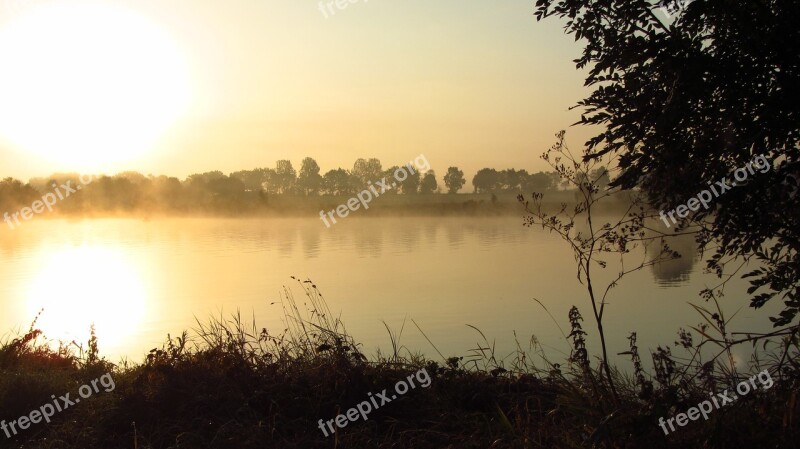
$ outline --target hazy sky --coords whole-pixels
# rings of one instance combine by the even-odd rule
[[[554,142],[553,134],[577,121],[579,113],[567,110],[588,92],[572,61],[580,54],[580,46],[563,33],[561,21],[535,22],[533,0],[474,1],[452,0],[360,0],[326,18],[314,0],[116,0],[112,1],[4,0],[0,4],[0,57],[4,46],[22,55],[5,79],[0,74],[0,95],[14,96],[20,85],[32,92],[52,91],[37,100],[36,113],[12,126],[11,137],[0,142],[0,176],[28,177],[70,170],[137,171],[183,177],[191,173],[218,169],[225,172],[273,165],[275,160],[288,158],[298,167],[303,156],[315,157],[324,171],[342,166],[349,169],[357,157],[377,157],[387,166],[406,162],[422,152],[441,176],[449,165],[459,166],[470,176],[481,167],[546,169],[539,155]],[[82,127],[95,123],[127,150],[109,141],[87,158],[71,157],[82,147]],[[34,25],[20,25],[22,35],[2,32],[26,16],[54,5],[80,12],[59,12],[43,32]],[[12,138],[18,127],[40,137],[57,128],[70,137],[33,140],[52,149],[32,155]],[[85,40],[59,49],[57,54],[76,52],[57,64],[48,62],[48,50],[74,33],[86,33]],[[572,147],[578,149],[590,133],[575,126],[566,134]],[[151,126],[153,114],[181,110],[164,128]],[[99,85],[97,81],[71,88],[84,79],[84,72],[117,80]],[[137,27],[146,22],[159,32],[140,39]],[[186,104],[177,108],[176,82],[187,90]],[[158,129],[159,134],[146,145],[133,137]],[[127,8],[112,16],[100,6],[104,3]],[[128,70],[113,71],[123,65],[136,64],[136,77]],[[163,59],[180,60],[184,71],[176,76],[177,66]],[[138,22],[119,25],[126,15],[136,16]],[[16,120],[15,112],[0,112],[7,122]],[[55,140],[80,139],[54,149]],[[156,85],[129,86],[147,78]],[[17,97],[17,110],[30,103]],[[25,35],[42,40],[35,47]],[[136,102],[138,116],[125,102]],[[38,72],[34,80],[25,70]],[[126,38],[114,35],[130,30]],[[151,81],[156,76],[169,82]]]

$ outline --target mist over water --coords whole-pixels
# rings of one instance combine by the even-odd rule
[[[164,341],[167,334],[175,335],[212,315],[227,316],[239,310],[243,316],[274,332],[283,329],[280,301],[284,285],[292,287],[290,276],[312,280],[367,353],[392,347],[383,321],[398,334],[403,327],[400,343],[410,351],[436,357],[437,353],[409,320],[414,319],[444,356],[465,355],[483,339],[467,323],[480,328],[502,357],[515,349],[514,330],[524,346],[534,334],[554,360],[570,352],[560,329],[533,298],[540,300],[563,328],[568,330],[567,311],[575,304],[590,317],[589,301],[576,278],[573,256],[559,239],[539,229],[523,227],[518,216],[487,218],[351,218],[328,230],[316,218],[250,219],[152,219],[37,220],[17,231],[0,233],[0,300],[3,305],[0,327],[25,329],[41,308],[45,309],[39,323],[49,338],[86,341],[90,324],[96,323],[102,353],[114,360],[123,355],[135,360]],[[685,257],[633,274],[611,292],[606,314],[609,345],[614,353],[626,350],[628,332],[637,331],[642,349],[673,343],[678,328],[697,324],[701,319],[686,302],[698,302],[697,291],[719,281],[704,273],[689,240],[670,243]],[[729,316],[741,308],[733,323],[735,328],[769,330],[768,311],[754,311],[738,293],[745,289],[734,286],[722,303]],[[597,344],[591,321],[585,323],[590,348]],[[618,268],[611,263],[598,279],[610,280]]]

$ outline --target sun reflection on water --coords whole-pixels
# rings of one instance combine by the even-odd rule
[[[58,250],[49,251],[41,256],[37,271],[26,290],[26,308],[29,316],[35,316],[40,310],[45,309],[36,325],[48,338],[67,342],[74,341],[85,344],[88,339],[90,327],[93,323],[103,348],[113,348],[125,344],[127,339],[140,327],[146,315],[146,296],[141,274],[137,270],[137,266],[121,249],[109,246],[80,245],[64,247]]]

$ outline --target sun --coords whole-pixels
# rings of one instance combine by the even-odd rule
[[[0,74],[0,135],[15,148],[71,169],[96,169],[135,158],[150,150],[166,130],[188,110],[191,97],[190,79],[183,53],[166,32],[134,11],[94,1],[61,0],[35,6],[13,18],[0,29],[0,61],[4,61]]]

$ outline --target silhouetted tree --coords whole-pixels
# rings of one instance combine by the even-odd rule
[[[397,182],[394,176],[395,172],[400,168],[397,166],[391,166],[382,173],[382,178],[384,178],[389,186],[393,183],[397,183]],[[399,184],[382,194],[398,194],[400,190]]]
[[[297,179],[296,172],[292,165],[291,161],[287,160],[279,160],[276,164],[275,174],[277,178],[276,182],[279,189],[279,193],[284,194],[292,194],[296,193],[296,181]]]
[[[220,171],[211,171],[207,172],[198,174],[192,174],[187,178],[186,183],[191,186],[203,187],[207,185],[210,181],[217,179],[223,178],[226,176]]]
[[[209,182],[208,187],[211,192],[215,194],[227,197],[240,197],[245,190],[245,185],[240,179],[233,177],[226,177],[215,179]]]
[[[29,184],[23,184],[21,181],[8,177],[0,181],[0,213],[11,212],[18,210],[22,207],[29,207],[33,201],[40,198],[41,194]]]
[[[463,171],[460,170],[456,167],[449,167],[447,172],[444,177],[444,182],[448,189],[448,193],[452,194],[456,193],[463,187],[466,182]]]
[[[498,187],[499,176],[497,171],[494,169],[485,168],[478,171],[477,174],[473,177],[472,184],[473,184],[475,193],[487,193],[495,191]]]
[[[687,216],[680,227],[688,232],[696,229],[699,246],[714,251],[707,268],[725,279],[747,263],[760,266],[745,274],[750,280],[751,306],[758,308],[776,296],[784,301],[784,309],[774,321],[776,326],[793,323],[800,309],[800,214],[796,183],[800,176],[800,101],[800,52],[796,51],[800,36],[800,2],[779,0],[730,2],[692,1],[679,16],[667,21],[650,0],[537,0],[536,19],[555,16],[567,19],[566,30],[585,42],[583,54],[577,61],[577,68],[588,70],[585,85],[595,90],[578,104],[585,110],[579,123],[598,129],[598,135],[587,142],[587,159],[613,158],[620,172],[611,185],[629,189],[640,186],[656,210],[673,210],[726,176],[731,183],[733,171],[750,163],[757,154],[765,156],[773,173],[755,173],[717,197],[709,208],[700,209]],[[703,293],[709,299],[728,281]],[[661,1],[672,6],[675,0]]]
[[[415,170],[413,170],[409,167],[405,167],[405,170],[408,175],[405,179],[399,183],[402,193],[408,195],[417,194],[419,189],[420,179],[421,178],[420,173]]]
[[[126,171],[118,173],[113,177],[118,178],[126,179],[136,185],[140,186],[144,186],[148,185],[150,181],[147,177],[140,173],[135,171]]]
[[[594,183],[599,189],[604,190],[608,187],[611,182],[609,172],[606,167],[600,167],[591,171],[591,177]]]
[[[555,188],[553,176],[549,173],[543,172],[539,172],[534,174],[530,174],[527,178],[524,185],[523,190],[527,193],[537,192],[541,193],[549,191]]]
[[[351,193],[352,189],[351,177],[347,170],[339,168],[340,169],[331,170],[326,173],[323,178],[323,188],[324,192],[330,195],[346,195]]]
[[[264,184],[267,180],[267,169],[261,168],[250,170],[244,170],[236,172],[230,174],[231,177],[239,179],[244,183],[246,190],[258,192],[264,189]]]
[[[31,186],[40,192],[50,191],[54,188],[52,184],[60,185],[68,181],[75,185],[79,182],[80,173],[54,173],[48,177],[36,177],[30,179],[29,184]]]
[[[420,183],[419,190],[420,194],[430,194],[434,192],[438,189],[438,184],[435,177],[435,172],[432,170],[430,170],[424,174]]]
[[[264,176],[263,189],[266,194],[271,195],[276,195],[282,193],[282,179],[277,173],[275,169],[268,168],[264,170]]]
[[[302,162],[300,171],[297,182],[299,189],[303,194],[316,196],[319,192],[322,186],[322,177],[320,174],[320,168],[316,161],[309,157],[305,157]]]
[[[373,158],[366,160],[360,157],[354,164],[351,174],[354,178],[355,182],[357,183],[356,188],[360,191],[371,182],[375,182],[381,179],[383,171],[380,160]]]
[[[160,176],[152,179],[152,186],[150,202],[158,209],[175,210],[181,210],[185,208],[185,200],[183,192],[183,187],[178,179],[174,177]]]
[[[510,191],[519,192],[523,183],[527,179],[528,175],[527,171],[523,170],[508,169],[498,172],[496,189],[502,191]]]

